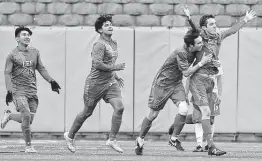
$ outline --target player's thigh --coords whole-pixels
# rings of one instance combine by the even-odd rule
[[[33,96],[33,97],[28,98],[28,102],[30,111],[30,113],[35,114],[37,111],[38,106],[39,102],[38,97],[37,96]]]
[[[103,98],[106,103],[110,103],[113,107],[116,106],[123,106],[122,104],[122,100],[121,91],[119,85],[117,83],[113,83],[107,90],[104,95]]]
[[[193,104],[200,106],[208,106],[209,102],[208,103],[207,88],[208,88],[207,86],[208,84],[204,81],[206,81],[205,78],[204,78],[197,76],[193,76],[195,75],[191,76],[189,88],[193,98],[192,101],[193,99]]]
[[[83,98],[84,99],[84,103],[85,107],[84,108],[84,112],[88,114],[89,115],[91,115],[97,104],[102,98],[106,92],[107,88],[105,85],[88,84],[86,84],[85,87]]]
[[[193,105],[194,108],[193,109],[192,117],[193,123],[201,123],[202,119],[202,115],[201,111],[197,105]]]
[[[13,95],[13,103],[15,104],[17,112],[18,112],[22,109],[25,110],[30,111],[29,107],[28,98],[26,96],[22,95]]]
[[[220,105],[218,104],[216,104],[217,98],[217,94],[212,92],[212,93],[208,95],[209,97],[209,106],[211,114],[211,116],[216,116],[220,115]]]
[[[159,111],[163,109],[166,103],[170,97],[173,93],[173,90],[171,89],[166,89],[157,85],[153,84],[152,88],[151,86],[151,91],[149,97],[148,104],[149,108],[150,108],[155,111]]]
[[[177,85],[174,87],[174,89],[172,95],[171,94],[170,98],[173,102],[174,104],[178,105],[178,103],[185,101],[186,101],[186,96],[184,87],[182,83]]]

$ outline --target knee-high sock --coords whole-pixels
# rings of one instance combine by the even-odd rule
[[[170,135],[174,134],[173,133],[174,129],[174,124],[173,122],[169,128],[168,133]]]
[[[212,135],[210,121],[210,119],[205,119],[203,120],[202,121],[202,126],[204,133],[205,136],[209,147],[213,146],[214,145]]]
[[[211,133],[212,139],[214,136],[215,127],[213,123],[211,126]]]
[[[74,139],[75,135],[81,127],[87,118],[91,116],[93,114],[89,114],[85,113],[84,109],[83,111],[78,114],[75,119],[69,131],[68,137],[72,139]]]
[[[109,139],[111,140],[115,140],[116,138],[117,133],[118,133],[122,122],[122,118],[123,110],[115,110],[112,117],[111,124],[111,131]]]
[[[146,117],[145,117],[142,123],[142,124],[139,136],[140,138],[144,139],[144,138],[148,132],[152,125],[152,121],[150,120]]]
[[[178,137],[180,134],[185,124],[186,116],[185,116],[178,114],[177,114],[175,118],[174,125],[174,130],[172,136],[173,137]]]
[[[29,112],[27,111],[23,111],[25,112],[21,112],[22,120],[21,127],[23,134],[26,145],[27,146],[31,146],[31,136],[30,121],[31,117]]]
[[[203,147],[203,133],[202,124],[201,123],[197,123],[193,126],[195,127],[195,133],[196,137],[197,145]]]

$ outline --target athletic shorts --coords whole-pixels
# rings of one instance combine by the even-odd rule
[[[219,104],[217,104],[215,103],[217,98],[217,97],[216,93],[212,92],[212,96],[210,97],[209,98],[209,107],[211,112],[211,116],[216,116],[220,115],[220,108]],[[200,123],[202,119],[202,115],[200,110],[198,106],[196,105],[192,105],[194,106],[193,111],[192,117],[193,119],[193,123]]]
[[[151,88],[151,90],[148,103],[149,107],[155,111],[159,111],[163,109],[165,105],[169,98],[173,101],[174,105],[175,104],[182,101],[186,101],[186,99],[185,90],[183,85],[182,82],[172,87],[174,88],[164,88],[154,83],[153,84]]]
[[[214,78],[206,77],[199,74],[195,74],[191,76],[190,81],[189,88],[193,98],[193,104],[197,105],[198,106],[209,106],[209,93],[211,93],[213,92],[214,84]]]
[[[18,112],[22,109],[25,108],[29,110],[31,114],[32,113],[36,113],[38,106],[38,97],[36,95],[32,96],[19,95],[13,94],[13,103],[15,104],[17,112]]]
[[[98,85],[88,84],[85,85],[84,95],[83,97],[84,99],[84,103],[86,107],[91,107],[95,108],[95,107],[100,100],[103,99],[104,99],[105,102],[108,103],[108,100],[112,98],[121,98],[121,91],[119,86],[115,81],[114,83],[110,83],[102,85]]]

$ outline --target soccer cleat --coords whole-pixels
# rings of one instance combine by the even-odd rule
[[[69,132],[65,132],[64,134],[64,138],[66,142],[67,146],[68,149],[73,153],[75,153],[76,149],[74,145],[74,139],[69,138],[68,135]]]
[[[174,140],[173,141],[170,137],[169,141],[169,145],[176,147],[177,150],[180,151],[184,151],[185,150],[182,146],[180,141],[178,139]]]
[[[143,155],[143,144],[141,147],[138,141],[138,139],[136,139],[135,144],[136,145],[135,150],[136,155]]]
[[[26,146],[25,149],[25,153],[37,153],[37,152],[34,148],[33,146]]]
[[[195,150],[192,151],[194,152],[204,152],[203,148],[199,145],[198,145]]]
[[[123,153],[123,149],[117,144],[116,140],[112,141],[109,139],[108,139],[106,143],[106,145],[110,147],[116,151],[120,153]]]
[[[9,117],[11,113],[11,111],[9,110],[5,110],[4,113],[4,115],[1,121],[1,127],[3,130],[10,119],[9,118]]]
[[[227,152],[219,150],[219,149],[214,146],[213,146],[211,147],[210,147],[208,151],[208,155],[210,155],[213,156],[211,155],[220,156],[226,154]]]

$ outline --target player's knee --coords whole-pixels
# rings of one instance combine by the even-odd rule
[[[211,116],[210,119],[210,124],[213,125],[215,120],[214,116]]]
[[[179,103],[178,108],[178,113],[183,116],[186,116],[188,112],[188,106],[186,102],[187,101],[183,101]]]
[[[30,117],[31,115],[30,124],[31,125],[33,123],[34,117],[35,114],[33,113],[31,113]]]
[[[124,111],[124,106],[122,106],[124,105],[120,106],[114,109],[116,110],[114,112],[118,115],[122,115]]]
[[[90,117],[93,113],[94,109],[93,107],[85,107],[85,109],[81,112],[82,114],[81,115],[86,118]]]
[[[152,121],[156,119],[159,113],[159,111],[155,111],[151,109],[148,116],[147,115],[148,120]]]

